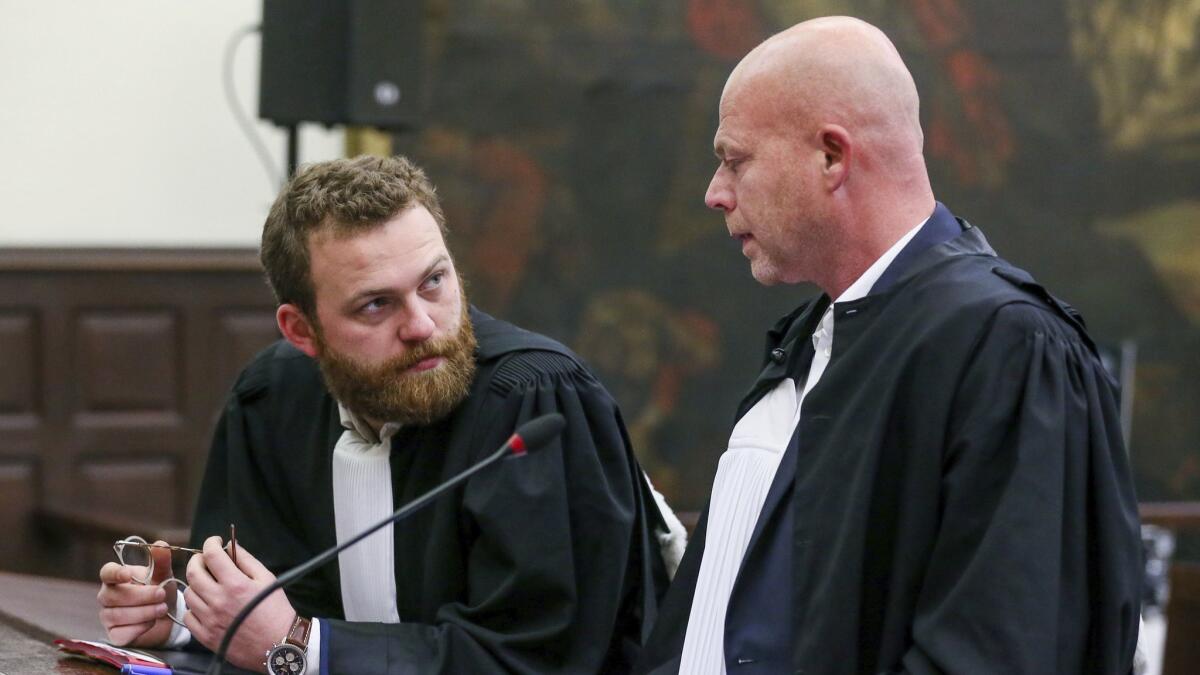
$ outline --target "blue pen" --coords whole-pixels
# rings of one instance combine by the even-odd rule
[[[120,673],[123,675],[172,675],[172,669],[168,667],[161,667],[132,664],[125,664],[121,669]]]

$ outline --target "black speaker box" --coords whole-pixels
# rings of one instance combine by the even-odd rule
[[[373,126],[385,129],[415,128],[419,120],[423,15],[424,3],[419,0],[264,0],[263,7],[259,117],[286,126],[304,122]]]

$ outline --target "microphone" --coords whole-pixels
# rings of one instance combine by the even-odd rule
[[[562,433],[566,424],[565,418],[559,413],[550,413],[530,420],[519,426],[500,448],[480,461],[406,504],[392,514],[349,539],[332,547],[277,577],[275,581],[252,598],[235,617],[226,631],[221,641],[208,670],[208,675],[220,675],[231,640],[240,626],[253,610],[270,594],[302,577],[331,560],[344,550],[356,544],[385,526],[400,521],[432,502],[435,498],[506,456],[520,457],[545,445]]]
[[[533,419],[521,425],[508,440],[504,447],[510,449],[513,455],[522,456],[528,451],[538,449],[562,433],[565,427],[565,419],[560,413],[550,413]]]

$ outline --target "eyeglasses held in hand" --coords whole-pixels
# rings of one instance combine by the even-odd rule
[[[148,543],[141,537],[135,535],[127,537],[114,543],[113,548],[119,562],[131,571],[133,583],[144,585],[156,585],[165,588],[168,584],[175,583],[179,593],[185,592],[188,586],[185,582],[174,577],[173,571],[169,571],[169,576],[156,584],[152,583],[155,565],[152,549],[157,548],[171,549],[172,553],[181,552],[191,555],[201,552],[199,550],[169,545]],[[176,607],[168,606],[168,618],[178,625],[186,627],[180,617],[174,614]]]
[[[120,564],[132,571],[132,582],[141,585],[154,585],[164,588],[169,584],[174,583],[179,593],[185,592],[188,587],[186,582],[175,577],[173,569],[168,570],[169,575],[158,583],[153,583],[155,561],[151,550],[157,548],[170,550],[172,554],[181,553],[186,554],[184,559],[203,552],[197,549],[156,543],[150,543],[140,536],[133,535],[124,538],[114,543],[113,549]],[[232,558],[236,565],[236,541],[234,528],[232,524],[228,546]],[[181,616],[175,616],[176,606],[169,606],[167,617],[176,624],[186,628]]]

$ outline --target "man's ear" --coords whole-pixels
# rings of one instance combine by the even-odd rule
[[[276,317],[278,327],[286,340],[312,358],[318,355],[315,328],[303,311],[295,305],[290,303],[284,303],[277,308]]]
[[[853,145],[848,131],[840,125],[828,124],[821,128],[818,136],[824,156],[823,175],[826,187],[831,192],[841,187],[848,178],[853,158]]]

